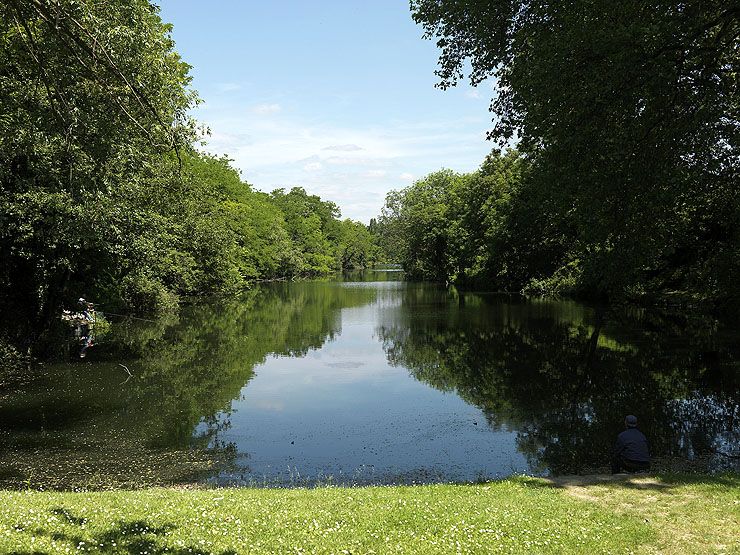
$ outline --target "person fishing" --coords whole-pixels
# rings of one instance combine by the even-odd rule
[[[93,303],[87,301],[82,297],[78,299],[78,304],[80,311],[81,320],[79,324],[79,343],[80,347],[79,358],[85,358],[88,350],[94,343],[94,333],[95,311]]]
[[[78,312],[72,312],[68,310],[62,310],[61,320],[68,322],[70,326],[74,327],[74,335],[80,347],[79,358],[85,358],[87,353],[88,348],[94,345],[96,315],[93,303],[86,301],[82,296],[77,300]]]
[[[650,469],[650,459],[648,441],[646,437],[641,431],[637,429],[637,417],[633,415],[627,415],[625,418],[625,430],[618,435],[613,451],[612,462],[612,474],[616,474],[624,471],[632,473],[635,472],[644,472]]]
[[[78,300],[78,305],[80,309],[80,313],[84,319],[90,322],[93,322],[95,318],[95,313],[94,304],[85,300],[84,298],[80,297]]]

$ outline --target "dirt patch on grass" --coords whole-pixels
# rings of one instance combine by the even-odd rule
[[[653,476],[642,474],[593,474],[591,475],[574,475],[553,477],[545,479],[555,487],[563,488],[569,490],[576,488],[598,485],[606,485],[614,483],[619,483],[634,489],[651,489],[660,490],[672,487]]]
[[[591,492],[588,487],[595,486],[617,484],[631,489],[642,490],[654,490],[659,491],[667,489],[671,486],[652,476],[646,475],[612,474],[594,474],[590,475],[574,475],[553,477],[546,479],[553,487],[564,489],[567,494],[578,499],[597,503],[601,498],[600,492]]]

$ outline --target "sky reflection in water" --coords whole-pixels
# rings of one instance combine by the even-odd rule
[[[272,357],[255,369],[255,376],[242,391],[240,399],[232,403],[232,414],[220,417],[230,420],[231,428],[219,435],[219,440],[234,444],[239,452],[238,469],[221,475],[221,481],[280,483],[318,480],[357,483],[371,483],[451,480],[466,481],[528,471],[526,460],[517,450],[514,433],[490,429],[481,410],[466,403],[455,394],[440,392],[410,377],[405,369],[390,366],[377,334],[380,313],[399,298],[341,310],[341,333],[303,358]]]

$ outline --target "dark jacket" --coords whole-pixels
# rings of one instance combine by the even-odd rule
[[[636,428],[629,428],[619,434],[614,449],[614,456],[631,461],[644,462],[649,462],[650,458],[647,439],[645,435]]]

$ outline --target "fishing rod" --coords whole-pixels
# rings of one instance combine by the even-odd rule
[[[149,319],[127,315],[120,314],[107,311],[103,310],[99,311],[104,315],[109,315],[139,320],[149,322],[156,323],[156,320]]]

